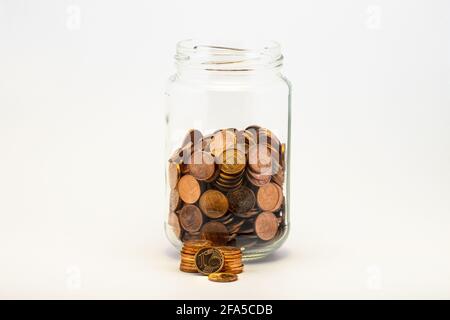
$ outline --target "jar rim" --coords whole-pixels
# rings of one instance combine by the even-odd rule
[[[252,43],[247,41],[243,44],[237,43],[231,43],[220,41],[202,41],[194,39],[187,39],[178,42],[175,57],[176,63],[179,68],[195,68],[208,71],[249,71],[265,69],[276,69],[282,67],[283,58],[280,45],[277,41],[257,42]]]

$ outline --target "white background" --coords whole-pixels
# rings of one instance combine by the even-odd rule
[[[198,1],[0,0],[0,298],[347,298],[450,298],[450,2],[445,0],[237,1]],[[176,41],[186,38],[273,39],[281,42],[285,58],[284,73],[293,82],[292,232],[286,245],[266,261],[247,265],[238,283],[214,284],[203,277],[178,272],[177,254],[166,239],[163,230],[164,215],[163,94],[166,77],[174,72],[173,58]]]

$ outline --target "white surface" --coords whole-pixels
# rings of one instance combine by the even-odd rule
[[[444,298],[450,298],[450,25],[448,1],[230,1],[214,6],[212,1],[119,1],[0,1],[0,298]],[[166,78],[174,71],[172,58],[176,41],[187,37],[208,38],[256,37],[281,41],[285,57],[285,73],[293,83],[293,127],[292,232],[286,245],[269,261],[248,265],[236,284],[215,284],[203,277],[177,272],[177,257],[163,234],[163,128],[163,90]]]

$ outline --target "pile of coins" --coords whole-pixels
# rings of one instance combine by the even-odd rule
[[[237,280],[236,274],[243,272],[244,266],[242,262],[242,252],[239,248],[226,246],[220,247],[214,247],[212,242],[208,240],[189,240],[184,242],[181,252],[180,267],[181,272],[195,273],[199,272],[207,276],[211,281],[222,282],[228,282]]]
[[[170,188],[168,224],[176,237],[183,242],[201,239],[211,241],[214,246],[232,246],[245,249],[263,247],[278,240],[286,231],[286,209],[283,189],[286,169],[285,160],[286,146],[269,130],[255,125],[242,130],[232,128],[222,129],[205,136],[198,130],[193,129],[188,132],[181,145],[169,159],[167,179]],[[239,261],[233,261],[229,269],[240,270]]]

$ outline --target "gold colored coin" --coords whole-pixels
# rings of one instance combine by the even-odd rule
[[[212,273],[208,275],[208,280],[216,282],[232,282],[238,280],[238,279],[237,275],[231,273],[215,272],[217,273]]]
[[[211,189],[203,193],[199,201],[199,206],[203,213],[210,218],[214,219],[222,217],[228,210],[229,205],[227,197],[221,192],[216,190]]]
[[[228,174],[233,175],[237,174],[241,172],[245,169],[246,162],[246,158],[245,154],[237,149],[228,149],[223,151],[222,155],[219,157],[218,161],[222,164],[221,171]]]
[[[211,273],[217,272],[221,270],[223,266],[224,262],[224,257],[222,253],[218,249],[211,247],[206,247],[208,248],[203,248],[198,251],[195,256],[195,264],[199,272],[207,275]]]
[[[168,173],[167,178],[168,176],[168,182],[169,186],[171,189],[175,189],[179,179],[180,175],[180,165],[176,163],[172,162],[169,162],[168,167]]]

